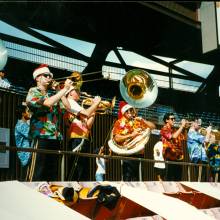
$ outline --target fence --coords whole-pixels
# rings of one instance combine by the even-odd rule
[[[17,121],[16,110],[22,103],[25,99],[24,95],[9,91],[0,90],[0,127],[10,129],[10,146],[15,146],[14,132],[14,128]],[[94,153],[95,149],[105,144],[106,148],[108,147],[106,142],[109,138],[108,135],[114,120],[115,120],[116,116],[109,114],[104,115],[97,115],[94,125],[92,129],[92,136],[91,143],[88,156],[90,157],[89,162],[90,165],[89,170],[89,177],[91,181],[95,181],[95,174],[96,168],[95,157]],[[156,180],[156,178],[153,167],[154,163],[153,158],[153,147],[160,137],[157,135],[151,134],[150,138],[145,148],[144,157],[141,159],[142,163],[142,181],[149,181]],[[21,167],[19,161],[17,157],[16,151],[10,151],[9,160],[9,168],[0,168],[0,181],[12,180],[21,178],[22,172]],[[121,167],[121,159],[113,154],[113,157],[108,160],[107,166],[107,170],[106,179],[110,181],[120,181],[122,176]],[[195,165],[191,164],[188,164],[189,160],[188,154],[186,148],[186,142],[183,143],[185,157],[183,165],[183,171],[182,180],[185,181],[189,180],[192,181],[197,181],[197,177],[195,175]],[[66,158],[69,154],[64,152],[68,150],[68,138],[65,136],[66,132],[66,128],[62,121],[62,132],[64,135],[63,147],[62,148],[64,157],[64,161],[61,172],[65,174],[62,177],[64,181],[66,177],[65,171],[69,165],[67,162]],[[205,168],[207,173],[210,171],[208,166]]]

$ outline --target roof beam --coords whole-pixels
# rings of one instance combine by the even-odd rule
[[[150,59],[156,62],[166,66],[169,68],[173,68],[172,69],[177,71],[188,76],[193,80],[197,79],[201,81],[205,81],[203,80],[205,79],[191,72],[186,70],[174,65],[175,64],[169,63],[167,62],[154,56],[150,55],[145,57],[149,59]]]
[[[170,2],[167,3],[166,1],[166,3],[161,1],[155,2],[151,2],[139,1],[138,3],[155,10],[159,12],[177,20],[186,24],[195,27],[193,28],[201,29],[201,23],[194,18],[197,16],[192,16],[192,13],[189,13],[188,9],[187,9],[180,5],[176,3],[168,1]]]
[[[61,50],[63,50],[63,52],[68,52],[70,56],[71,53],[73,55],[71,56],[77,57],[82,60],[86,62],[88,62],[88,57],[78,52],[73,50],[68,47],[64,46],[64,45],[45,36],[32,29],[28,27],[24,24],[20,23],[21,22],[15,21],[10,17],[10,18],[5,19],[0,18],[7,23],[12,26],[13,26],[18,29],[37,38],[38,39],[49,44],[50,45],[60,49]]]
[[[188,80],[192,80],[198,82],[202,82],[205,80],[203,79],[204,80],[198,79],[194,79],[191,77],[175,74],[171,74],[167,72],[163,72],[155,70],[144,68],[140,68],[150,73],[151,74],[159,75],[163,76],[167,76],[168,77],[181,79]],[[106,61],[104,64],[104,65],[112,67],[120,68],[124,68],[121,65],[121,64],[110,62],[111,61]],[[133,66],[128,65],[126,66],[130,69],[129,70],[136,68],[138,68]]]

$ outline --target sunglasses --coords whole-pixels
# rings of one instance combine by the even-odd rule
[[[51,74],[47,73],[41,75],[44,76],[46,78],[52,78]]]
[[[171,120],[175,120],[175,117],[171,117],[173,118],[168,118]]]

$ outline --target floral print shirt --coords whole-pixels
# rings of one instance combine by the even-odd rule
[[[138,129],[143,128],[141,129],[147,128],[146,124],[145,124],[143,119],[137,120],[129,120],[124,117],[122,117],[116,121],[114,125],[112,133],[113,133],[113,139],[115,142],[114,137],[116,134],[125,135],[130,134],[136,129]],[[120,144],[121,146],[121,143]]]
[[[170,126],[164,125],[161,130],[160,132],[162,141],[163,143],[163,156],[165,160],[178,161],[183,160],[184,157],[182,144],[182,140],[184,140],[183,134],[180,134],[176,139],[172,138],[172,134],[175,133],[175,129],[171,128]]]
[[[212,169],[212,172],[216,173],[218,172],[219,174],[220,170],[220,146],[218,144],[212,143],[214,144],[209,144],[208,148],[207,149],[207,155],[209,159],[209,164]]]
[[[56,93],[52,90],[48,90],[44,95],[38,87],[33,87],[32,89],[31,87],[26,98],[26,101],[29,108],[32,113],[32,116],[30,122],[30,137],[33,138],[38,138],[53,139],[62,140],[62,135],[60,131],[59,130],[59,122],[58,118],[60,114],[65,112],[65,108],[62,102],[63,101],[60,101],[51,107],[44,106],[43,103],[46,99],[54,95]]]
[[[18,120],[15,127],[15,138],[16,146],[20,148],[30,148],[30,141],[28,137],[29,132],[30,128],[28,123],[22,120]],[[24,152],[19,152],[17,153],[19,158],[22,165],[22,166],[26,166],[27,165],[29,161],[31,156],[31,152],[26,152],[22,151]]]

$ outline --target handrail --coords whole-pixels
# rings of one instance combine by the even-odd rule
[[[60,150],[55,150],[39,149],[27,148],[23,148],[0,145],[0,151],[7,151],[5,150],[14,151],[32,152],[48,154],[69,155],[76,155],[85,157],[100,158],[109,159],[128,160],[132,160],[146,162],[153,162],[169,164],[184,165],[197,166],[210,167],[209,164],[198,164],[187,162],[166,161],[160,161],[152,159],[145,158],[131,157],[122,156],[102,155],[91,153],[84,153],[68,151]]]

